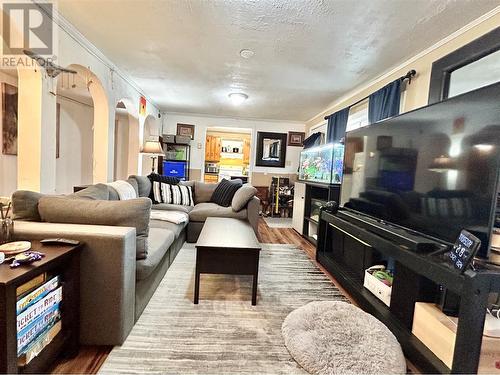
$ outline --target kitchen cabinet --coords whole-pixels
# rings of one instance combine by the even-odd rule
[[[243,148],[243,163],[248,164],[250,163],[250,141],[249,139],[245,139],[244,141]]]
[[[205,159],[206,161],[215,162],[219,162],[220,160],[221,144],[221,139],[220,137],[212,136],[208,135],[206,138],[205,155]]]

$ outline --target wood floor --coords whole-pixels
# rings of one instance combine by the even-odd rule
[[[71,359],[60,359],[55,363],[50,372],[56,374],[95,374],[99,369],[113,347],[99,346],[82,346],[77,356]],[[286,244],[293,244],[300,248],[302,248],[313,261],[345,295],[354,303],[350,297],[337,283],[333,278],[315,259],[315,247],[299,235],[292,228],[270,228],[262,218],[259,222],[259,229],[260,241],[263,243]],[[413,367],[409,363],[410,368]]]

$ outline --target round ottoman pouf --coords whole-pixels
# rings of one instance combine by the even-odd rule
[[[406,362],[400,346],[396,338],[384,324],[371,315],[348,303],[337,301],[312,302],[293,311],[287,316],[282,325],[282,332],[286,346],[294,359],[307,371],[312,374],[406,374]]]

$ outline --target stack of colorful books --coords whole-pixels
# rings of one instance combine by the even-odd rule
[[[61,329],[61,321],[60,304],[62,300],[62,289],[59,276],[47,278],[46,274],[41,274],[28,282],[17,288],[17,344],[18,366],[25,366],[34,358],[54,339]]]

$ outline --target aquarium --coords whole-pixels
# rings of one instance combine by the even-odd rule
[[[312,182],[340,184],[342,181],[343,165],[344,149],[344,145],[337,143],[331,143],[326,145],[305,149],[301,152],[299,170],[299,180]]]

